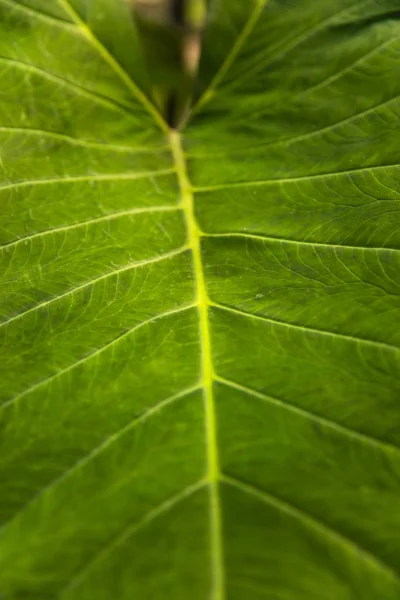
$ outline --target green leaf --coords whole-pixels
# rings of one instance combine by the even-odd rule
[[[171,132],[150,100],[150,84],[126,2],[111,0],[0,0],[0,231],[1,251],[0,520],[0,597],[10,600],[259,600],[398,600],[400,596],[400,316],[399,118],[400,0],[269,0],[215,0],[211,4],[199,77],[199,96],[184,130]]]

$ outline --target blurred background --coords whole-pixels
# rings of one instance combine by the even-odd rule
[[[206,19],[208,0],[126,0],[131,8],[140,32],[144,51],[153,86],[153,99],[171,126],[176,127],[184,119],[190,105],[200,54],[202,33]]]

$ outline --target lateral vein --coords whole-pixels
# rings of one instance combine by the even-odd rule
[[[252,67],[248,69],[244,75],[232,82],[228,83],[225,89],[231,91],[237,87],[238,83],[249,80],[249,78],[253,78],[259,73],[262,68],[264,70],[272,64],[277,62],[282,57],[295,49],[301,44],[308,40],[316,33],[323,30],[327,25],[329,26],[333,21],[357,8],[360,4],[358,0],[353,4],[345,8],[345,9],[330,15],[324,20],[320,21],[317,25],[312,27],[299,35],[289,40],[289,44],[287,45],[279,46],[269,50],[267,61],[259,61]],[[367,4],[372,0],[367,0],[366,4]],[[275,54],[272,50],[278,50]],[[261,58],[265,58],[263,54]]]
[[[0,247],[0,251],[4,248],[10,249],[10,248],[23,242],[26,243],[38,238],[42,238],[48,235],[71,231],[84,227],[88,227],[94,224],[111,222],[112,221],[125,216],[133,216],[143,214],[151,214],[167,212],[176,212],[182,208],[178,205],[162,205],[158,206],[141,207],[119,211],[103,215],[99,217],[79,222],[52,228],[21,237]]]
[[[9,7],[14,10],[19,11],[35,18],[48,22],[53,26],[55,25],[67,29],[67,28],[76,29],[76,24],[61,18],[47,14],[31,7],[7,0],[1,0],[1,3]]]
[[[221,481],[246,493],[275,508],[291,517],[302,524],[306,528],[311,529],[321,534],[336,544],[340,544],[343,548],[347,548],[352,554],[360,557],[363,562],[367,564],[382,575],[399,585],[399,578],[397,573],[387,564],[383,562],[380,558],[364,547],[360,545],[357,541],[334,529],[328,524],[311,514],[289,502],[267,492],[230,475],[221,475]]]
[[[268,0],[256,0],[256,3],[241,33],[232,47],[228,55],[208,87],[198,101],[193,110],[196,111],[201,107],[208,102],[217,86],[231,67],[233,63],[258,21],[261,12],[267,4]]]
[[[46,378],[34,384],[33,385],[17,395],[12,397],[0,406],[0,412],[7,407],[18,401],[23,397],[44,385],[46,385],[51,381],[72,370],[108,350],[137,331],[147,325],[157,322],[161,319],[187,311],[194,307],[194,304],[188,304],[155,315],[137,324],[125,331],[121,333],[103,345],[97,348],[90,353],[85,355],[80,359]]]
[[[210,301],[210,305],[222,310],[240,315],[246,318],[253,319],[270,323],[291,329],[302,331],[308,334],[315,334],[323,336],[328,336],[334,339],[339,339],[378,348],[388,350],[392,352],[400,352],[400,347],[396,346],[396,345],[371,339],[353,336],[348,334],[344,334],[325,329],[318,329],[310,326],[281,320],[268,316],[248,312],[230,305],[225,304],[215,301]]]
[[[32,306],[32,307],[5,320],[0,322],[0,328],[9,324],[14,321],[43,308],[63,298],[80,291],[101,281],[121,273],[155,263],[157,263],[182,254],[189,248],[185,245],[179,248],[155,257],[134,262],[128,264],[108,272],[77,286],[71,288],[59,295],[51,297],[49,299]]]
[[[89,42],[97,52],[103,59],[119,77],[134,96],[154,119],[163,132],[167,131],[167,125],[160,113],[145,94],[136,84],[126,71],[110,53],[106,48],[94,34],[84,21],[72,6],[70,0],[59,0],[59,4],[64,8],[66,12],[78,26]]]
[[[232,232],[203,233],[203,237],[218,238],[238,238],[276,243],[282,244],[288,244],[298,246],[307,246],[319,248],[336,249],[354,251],[354,250],[363,252],[368,251],[379,252],[383,251],[392,252],[399,252],[400,248],[391,247],[363,246],[358,246],[346,244],[338,244],[327,242],[319,242],[308,240],[297,240],[289,238],[281,238],[258,233],[238,231]]]
[[[119,103],[115,100],[109,97],[103,96],[92,90],[83,87],[76,82],[51,73],[33,64],[31,64],[9,57],[0,56],[0,63],[8,64],[27,73],[32,73],[42,78],[68,90],[68,91],[103,105],[110,109],[122,114],[124,117],[128,117],[136,122],[132,113],[127,107]]]
[[[102,441],[56,478],[49,483],[34,496],[8,521],[0,528],[2,535],[11,525],[15,521],[34,503],[54,489],[54,488],[88,464],[96,457],[100,455],[119,440],[125,433],[134,428],[165,408],[188,395],[198,390],[198,386],[194,386],[182,390],[176,394],[160,401],[146,409],[140,415],[133,418],[125,425],[109,435]]]
[[[270,179],[264,180],[230,182],[228,182],[221,184],[197,187],[195,189],[196,193],[210,192],[234,188],[241,188],[249,186],[257,186],[283,184],[290,183],[305,182],[316,179],[323,179],[329,177],[336,177],[348,175],[368,173],[375,171],[383,171],[386,169],[396,168],[400,166],[400,163],[393,163],[395,164],[378,165],[374,165],[366,167],[360,167],[334,172],[325,172],[295,177]],[[214,158],[210,153],[207,158]]]
[[[329,418],[324,417],[316,413],[297,405],[269,394],[262,393],[245,385],[221,376],[215,376],[215,380],[224,385],[230,387],[262,401],[262,402],[276,406],[286,411],[297,415],[306,420],[319,424],[328,429],[355,441],[386,453],[388,455],[400,457],[400,448],[391,442],[371,436],[372,435],[351,428]]]
[[[92,570],[107,558],[119,547],[143,528],[147,526],[154,520],[170,510],[175,506],[200,490],[206,485],[207,481],[201,480],[193,484],[188,486],[181,491],[172,496],[151,510],[140,520],[129,524],[97,553],[92,558],[83,568],[67,585],[60,593],[58,597],[61,600],[65,595],[75,588],[77,588]]]
[[[135,180],[143,178],[150,178],[173,173],[174,169],[162,169],[164,170],[151,171],[118,173],[85,175],[69,176],[59,177],[46,179],[28,180],[22,180],[0,186],[0,192],[7,189],[11,189],[21,187],[40,185],[47,185],[69,183],[73,183],[97,181],[114,181]]]
[[[142,152],[143,148],[131,146],[126,146],[93,141],[93,140],[78,138],[70,135],[55,131],[26,127],[0,126],[0,133],[11,134],[9,135],[17,134],[15,135],[22,134],[28,136],[37,136],[41,138],[49,138],[64,141],[70,144],[80,146],[84,148],[104,150],[110,152],[112,151],[126,153],[135,153]],[[149,152],[148,148],[143,150]],[[150,150],[154,151],[154,147]]]

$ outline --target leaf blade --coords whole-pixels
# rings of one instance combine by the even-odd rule
[[[398,575],[399,381],[398,199],[397,94],[398,25],[391,1],[362,3],[303,0],[295,11],[280,0],[270,0],[234,55],[228,53],[255,3],[222,3],[228,19],[211,21],[201,79],[208,83],[228,56],[213,93],[201,104],[184,131],[168,140],[115,70],[97,54],[67,18],[40,0],[26,0],[23,5],[52,12],[44,18],[0,0],[1,13],[4,95],[0,100],[3,183],[1,190],[4,321],[0,326],[3,371],[0,470],[7,484],[1,499],[0,586],[7,596],[61,595],[79,600],[140,597],[205,600],[275,598],[346,600],[397,600],[400,588]],[[43,38],[43,55],[33,40]],[[90,68],[79,56],[90,57]]]

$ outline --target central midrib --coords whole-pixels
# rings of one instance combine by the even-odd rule
[[[189,245],[192,252],[195,283],[200,326],[200,340],[202,381],[205,410],[205,422],[207,441],[208,476],[210,493],[210,530],[212,569],[212,600],[224,600],[224,584],[220,504],[218,483],[219,479],[219,462],[217,442],[215,407],[213,392],[213,372],[210,329],[208,312],[209,304],[206,288],[201,250],[201,234],[195,217],[193,191],[188,175],[186,161],[182,145],[181,133],[171,130],[169,137],[180,188],[182,207],[185,217]]]

